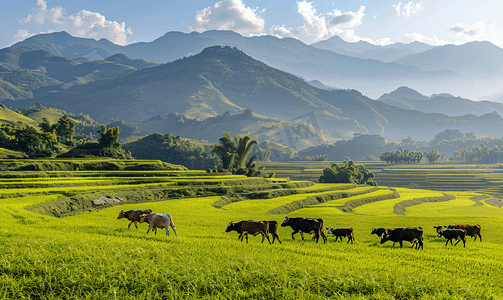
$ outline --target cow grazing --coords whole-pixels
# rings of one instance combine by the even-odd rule
[[[269,231],[269,221],[253,221],[241,221],[237,223],[229,222],[225,232],[236,231],[241,235],[237,238],[242,240],[245,236],[248,244],[248,233],[254,236],[260,234],[262,235],[262,244],[266,237],[271,245],[268,233]]]
[[[131,210],[127,211],[121,210],[117,219],[126,218],[131,221],[128,226],[128,230],[133,222],[135,226],[138,230],[137,223],[138,222],[139,224],[140,220],[140,216],[143,214],[148,214],[152,213],[152,209],[143,209],[141,210]]]
[[[316,242],[318,242],[320,235],[322,236],[324,243],[326,243],[327,239],[324,233],[323,228],[323,219],[297,218],[291,218],[285,217],[281,225],[283,227],[289,226],[293,229],[292,236],[293,240],[296,233],[301,233],[302,240],[304,240],[303,233],[309,233],[312,231],[314,231]]]
[[[335,229],[331,228],[327,228],[327,233],[328,235],[333,234],[331,235],[335,236],[335,241],[336,241],[340,238],[341,243],[343,238],[344,237],[348,237],[348,241],[347,242],[348,244],[351,240],[352,245],[354,240],[353,229],[351,228],[341,228]]]
[[[166,236],[170,235],[169,234],[169,227],[171,227],[177,237],[177,233],[175,225],[174,225],[172,216],[169,214],[165,214],[151,213],[149,214],[144,214],[140,216],[140,223],[147,222],[149,223],[149,227],[147,231],[147,235],[150,230],[154,228],[155,232],[156,235],[157,231],[157,228],[161,229],[165,228],[166,230]]]
[[[399,242],[402,249],[403,245],[403,241],[408,241],[414,244],[416,249],[423,248],[423,231],[421,227],[405,227],[403,228],[397,228],[393,230],[387,234],[383,233],[381,237],[381,244],[382,244],[389,240],[393,241],[394,243]]]
[[[463,241],[463,244],[465,248],[466,238],[467,234],[465,230],[461,229],[447,229],[445,230],[440,230],[437,232],[437,236],[440,237],[444,236],[443,237],[447,240],[445,245],[446,247],[450,240],[452,246],[452,239],[456,239],[458,241],[453,245],[455,246],[461,241]]]
[[[459,224],[457,225],[445,225],[446,229],[462,229],[466,231],[466,235],[472,237],[474,237],[474,241],[476,241],[477,237],[477,235],[480,239],[481,242],[482,240],[480,232],[481,228],[480,225],[476,224],[476,225],[463,224]]]

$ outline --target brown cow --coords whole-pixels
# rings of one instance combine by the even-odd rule
[[[353,229],[351,228],[340,228],[336,229],[330,228],[325,228],[327,229],[327,233],[328,235],[332,234],[336,238],[335,241],[336,241],[340,238],[341,243],[342,241],[343,236],[344,237],[348,237],[348,241],[347,242],[348,244],[351,240],[352,245],[354,240]]]
[[[455,246],[461,241],[463,241],[463,244],[465,248],[466,238],[467,234],[465,230],[461,229],[447,229],[445,230],[439,230],[437,234],[438,237],[442,237],[442,236],[447,240],[445,245],[446,247],[450,240],[452,246],[452,239],[454,239],[459,240],[453,245]]]
[[[255,235],[261,234],[263,236],[262,243],[266,237],[271,245],[268,233],[269,229],[269,221],[241,221],[237,223],[233,223],[232,221],[227,224],[226,232],[237,231],[240,235],[238,239],[242,238],[243,234],[245,236],[248,244],[248,234]]]
[[[147,235],[150,230],[154,228],[155,230],[155,235],[157,231],[157,228],[163,229],[164,227],[166,230],[166,236],[170,235],[169,234],[169,227],[171,227],[177,237],[177,233],[176,228],[173,222],[173,219],[170,214],[165,214],[152,213],[148,214],[144,214],[140,216],[140,223],[147,222],[149,223],[149,227],[147,231]]]
[[[281,245],[281,242],[278,235],[277,234],[278,225],[276,221],[265,221],[263,222],[268,222],[269,226],[269,233],[273,236],[272,245],[276,239],[278,240]],[[239,240],[243,241],[244,237],[249,233],[244,232],[240,232],[238,231],[240,234],[238,238],[238,240]],[[253,236],[260,234],[258,231],[257,233],[253,234]]]
[[[478,235],[480,239],[480,241],[482,241],[480,232],[481,228],[480,225],[476,224],[476,225],[463,224],[459,224],[457,225],[445,225],[446,229],[462,229],[466,231],[466,235],[472,237],[474,237],[474,241],[476,241]]]
[[[127,211],[121,210],[117,219],[126,218],[131,221],[128,226],[128,230],[133,222],[135,226],[138,230],[137,223],[138,222],[140,222],[140,216],[143,214],[147,214],[152,213],[152,209],[144,209],[140,210],[131,210]]]

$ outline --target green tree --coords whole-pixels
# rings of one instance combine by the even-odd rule
[[[106,125],[102,124],[104,125],[101,125],[101,129],[96,132],[102,136],[99,140],[99,144],[101,148],[121,148],[121,145],[118,140],[119,140],[119,127],[109,128],[107,129]]]
[[[440,156],[440,154],[438,150],[432,150],[432,151],[428,153],[426,152],[424,153],[424,157],[425,157],[429,160],[430,164],[431,164],[438,160]]]
[[[43,120],[39,125],[43,132],[52,132],[53,130],[52,126],[48,120],[47,118],[43,117]]]
[[[365,184],[375,186],[378,184],[374,181],[375,175],[369,171],[362,165],[355,165],[352,160],[343,165],[333,164],[328,168],[323,169],[323,175],[319,179],[319,183],[342,183]]]
[[[72,138],[75,133],[75,122],[66,115],[63,115],[58,121],[58,122],[50,127],[55,129],[56,134],[61,141],[66,142],[71,141]]]

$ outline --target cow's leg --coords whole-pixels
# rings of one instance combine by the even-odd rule
[[[320,233],[323,239],[324,243],[328,242],[327,241],[327,239],[322,229],[320,232]],[[342,241],[342,236],[341,238],[341,243]]]
[[[401,240],[399,241],[400,247],[401,248],[403,248],[403,241]]]
[[[443,246],[447,246],[447,245],[449,241],[449,239],[447,239],[446,242],[447,243]]]
[[[270,245],[271,243],[271,242],[269,238],[269,235],[266,233],[262,233],[263,237],[262,242],[263,243],[265,238],[267,238]]]
[[[278,235],[276,234],[278,233],[274,233],[274,238],[276,238],[281,245],[281,242]],[[273,241],[274,243],[274,240]]]
[[[301,231],[299,231],[300,234],[303,241],[304,241],[303,232]]]
[[[456,243],[453,245],[456,246],[461,240],[462,239],[458,238]]]
[[[149,229],[148,227],[147,234],[148,234],[150,230],[151,230],[153,226],[149,224]],[[156,232],[156,231],[155,230],[155,232]]]
[[[135,221],[131,221],[128,226],[128,229],[130,229],[130,225]]]
[[[295,240],[294,236],[297,232],[295,230],[294,233],[293,231],[291,235],[293,240]]]

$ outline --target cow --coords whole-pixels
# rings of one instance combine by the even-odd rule
[[[371,234],[375,234],[380,237],[381,237],[383,233],[387,234],[391,231],[395,229],[396,228],[381,228],[375,229],[377,228],[372,228]]]
[[[456,239],[458,241],[453,245],[455,246],[461,241],[463,241],[463,244],[465,248],[466,238],[467,233],[465,230],[461,229],[447,229],[445,230],[440,230],[437,232],[437,236],[440,237],[444,236],[443,237],[447,240],[445,245],[446,247],[450,240],[452,246],[452,239]]]
[[[269,226],[269,232],[273,237],[272,245],[276,239],[278,240],[281,245],[281,242],[278,235],[277,234],[278,225],[276,221],[265,221],[263,222],[268,222]],[[243,240],[246,235],[246,239],[248,234],[249,233],[236,230],[240,234],[237,239],[243,241]],[[258,231],[257,233],[253,234],[253,236],[260,234]]]
[[[250,220],[248,221],[242,221],[235,223],[232,221],[227,224],[226,232],[236,231],[241,235],[237,238],[242,240],[244,235],[245,236],[248,244],[248,233],[254,236],[260,234],[262,235],[262,244],[266,237],[271,245],[268,233],[269,231],[269,221],[254,221]]]
[[[121,210],[117,219],[126,218],[131,221],[128,226],[128,230],[133,222],[135,226],[138,230],[137,223],[138,222],[140,222],[140,216],[143,214],[148,214],[152,213],[152,209],[144,209],[140,210],[131,210],[127,211]]]
[[[172,216],[169,214],[149,213],[151,214],[142,214],[140,217],[140,223],[147,222],[149,223],[149,227],[147,231],[147,235],[150,230],[154,228],[155,232],[156,235],[157,231],[157,228],[161,229],[165,228],[166,230],[166,236],[170,235],[169,234],[169,227],[171,227],[177,237],[177,233],[175,225],[174,225]]]
[[[335,241],[336,241],[340,238],[341,243],[343,238],[344,237],[348,237],[348,241],[347,242],[348,244],[351,240],[352,245],[354,240],[353,229],[351,228],[340,228],[336,229],[330,228],[326,228],[327,230],[327,234],[329,235],[331,234],[336,237]]]
[[[403,241],[408,241],[414,244],[415,242],[415,249],[419,249],[419,248],[423,249],[423,231],[421,227],[405,227],[403,228],[396,228],[388,233],[389,234],[383,233],[382,235],[380,244],[382,244],[389,240],[393,241],[394,243],[399,242],[401,249]]]
[[[326,243],[327,239],[324,233],[323,228],[323,219],[297,218],[291,218],[285,217],[281,225],[283,227],[289,226],[293,229],[292,236],[293,241],[295,233],[300,233],[303,241],[304,240],[303,233],[309,233],[312,231],[314,231],[316,242],[318,242],[320,235],[322,236],[324,243]]]
[[[457,225],[449,225],[443,226],[447,229],[462,229],[466,231],[466,235],[472,237],[474,237],[474,241],[476,241],[477,237],[477,235],[480,239],[481,242],[482,240],[480,232],[481,228],[480,225],[476,224],[476,225],[463,224],[459,224]]]
[[[438,235],[438,232],[442,231],[442,226],[433,226],[433,228],[435,228]]]

